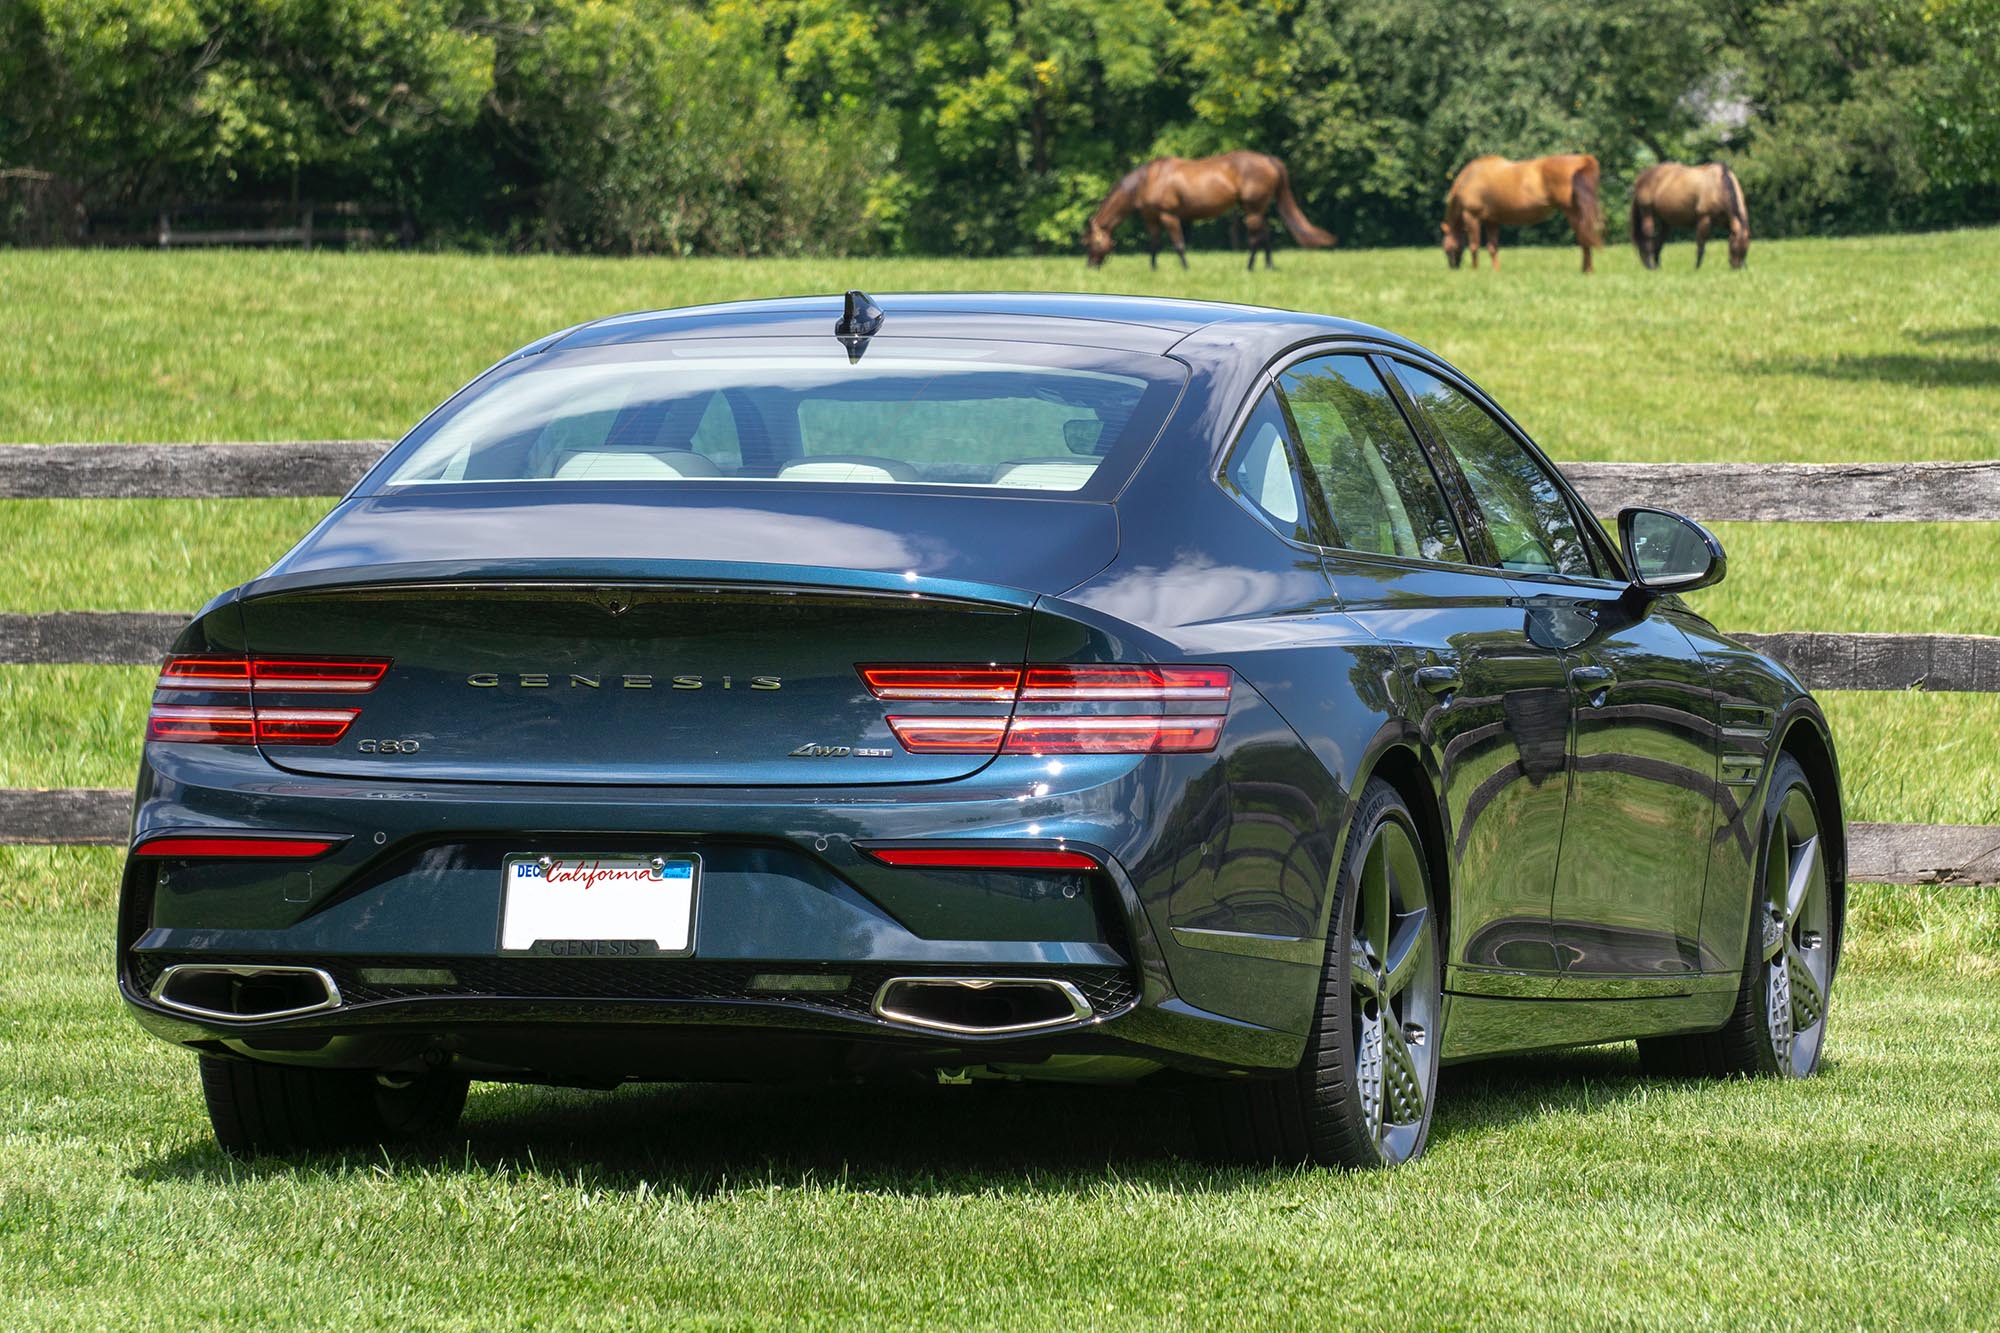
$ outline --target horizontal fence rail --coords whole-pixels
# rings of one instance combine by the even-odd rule
[[[1704,521],[2000,521],[2000,460],[1956,463],[1570,463],[1563,469],[1593,508],[1607,515],[1628,504],[1648,504],[1679,511]],[[0,445],[0,498],[241,498],[342,495],[392,443],[383,439],[255,444],[80,444]]]
[[[2000,636],[1792,632],[1735,634],[1740,641],[1787,664],[1810,688],[1877,691],[2000,692]],[[176,612],[62,612],[35,614],[0,613],[0,664],[157,665],[189,616]]]
[[[1985,826],[1854,823],[1849,825],[1849,881],[1862,883],[1961,885],[2000,885],[2000,827]],[[73,788],[44,790],[0,789],[0,845],[122,845],[127,842],[132,794],[124,789]]]

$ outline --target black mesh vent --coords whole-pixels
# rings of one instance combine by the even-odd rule
[[[846,967],[780,962],[724,962],[693,959],[614,959],[455,957],[230,957],[230,963],[268,962],[322,967],[335,978],[345,1002],[355,1004],[424,997],[561,999],[580,1000],[763,1001],[853,1015],[869,1015],[875,993],[885,981],[898,976],[1031,976],[1069,981],[1083,993],[1097,1016],[1112,1015],[1132,1006],[1138,998],[1135,978],[1123,968],[1082,966],[1012,967],[983,968],[871,963]],[[165,968],[177,963],[225,961],[213,955],[131,954],[133,977],[147,991]],[[846,978],[845,988],[832,990],[752,988],[753,978],[820,976]],[[455,984],[363,979],[363,973],[378,969],[451,972]]]

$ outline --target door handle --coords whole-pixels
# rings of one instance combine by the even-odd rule
[[[1461,674],[1457,666],[1443,665],[1432,665],[1418,668],[1415,673],[1415,680],[1419,687],[1433,694],[1448,694],[1458,689],[1461,681]]]
[[[1570,683],[1589,694],[1589,702],[1592,707],[1602,707],[1606,701],[1608,688],[1615,680],[1615,673],[1612,668],[1602,665],[1589,665],[1572,668],[1568,674]]]

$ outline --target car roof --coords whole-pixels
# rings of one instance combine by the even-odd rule
[[[880,336],[977,337],[1047,340],[1161,354],[1206,331],[1226,332],[1226,339],[1201,338],[1200,345],[1227,349],[1235,355],[1275,352],[1313,338],[1348,337],[1418,349],[1408,340],[1374,326],[1326,315],[1242,304],[1128,295],[1035,292],[943,292],[870,295],[886,317]],[[567,350],[624,343],[690,338],[828,336],[844,308],[842,296],[828,295],[731,302],[617,315],[578,326],[523,351]]]

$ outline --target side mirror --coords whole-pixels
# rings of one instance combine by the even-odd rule
[[[1720,583],[1726,573],[1727,559],[1719,540],[1703,526],[1679,514],[1659,509],[1636,507],[1623,509],[1617,517],[1623,555],[1637,586],[1649,592],[1684,592]]]

